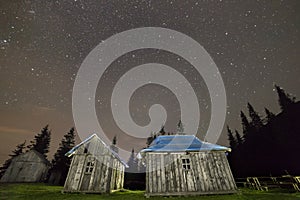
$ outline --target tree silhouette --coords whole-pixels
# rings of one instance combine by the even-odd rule
[[[252,105],[248,102],[247,107],[248,107],[249,115],[251,119],[251,120],[250,124],[253,125],[251,126],[257,129],[259,129],[263,126],[263,122],[259,115],[254,109]]]
[[[276,85],[275,86],[278,96],[279,99],[278,99],[280,107],[282,111],[287,109],[291,104],[295,103],[296,99],[289,94],[285,92],[282,88]]]
[[[243,133],[243,137],[245,141],[246,140],[249,134],[249,132],[251,128],[250,124],[248,120],[243,111],[242,110],[240,114],[241,120]]]
[[[159,135],[165,135],[166,131],[165,133],[165,128],[163,124],[159,132]]]
[[[177,125],[177,134],[182,135],[184,134],[184,128],[183,124],[181,120],[180,119]]]
[[[266,123],[268,123],[274,119],[275,118],[275,114],[270,111],[269,109],[265,108],[266,118]]]
[[[116,146],[117,142],[117,138],[118,137],[114,136],[112,141],[112,145],[110,147],[114,152],[118,153],[119,151],[118,147]]]
[[[26,141],[24,141],[24,142],[17,145],[15,150],[12,151],[12,154],[8,155],[10,156],[10,158],[6,160],[2,166],[0,168],[0,178],[2,177],[7,169],[11,163],[14,157],[15,157],[23,153],[24,148],[25,150],[25,145]]]
[[[52,166],[50,170],[50,173],[55,172],[60,172],[57,174],[60,174],[59,181],[58,181],[61,186],[64,182],[67,176],[68,171],[70,166],[71,160],[72,159],[64,155],[73,148],[75,144],[75,131],[73,127],[69,130],[69,132],[64,135],[59,145],[59,147],[57,151],[54,155],[54,157],[52,161]]]
[[[237,145],[241,145],[243,143],[243,139],[239,132],[236,130],[235,129],[235,134]]]
[[[36,135],[33,141],[29,142],[32,144],[27,147],[30,149],[31,149],[35,150],[45,156],[46,159],[47,155],[46,155],[49,151],[49,147],[51,136],[51,132],[48,128],[50,127],[47,125],[41,130],[41,132]]]
[[[229,142],[231,149],[235,149],[237,145],[237,142],[233,135],[233,134],[230,128],[229,127],[228,125],[227,127],[227,133]]]

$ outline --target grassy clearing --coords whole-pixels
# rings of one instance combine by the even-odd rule
[[[116,192],[110,195],[88,194],[61,194],[62,187],[56,186],[50,186],[42,184],[0,184],[0,199],[23,200],[36,200],[40,199],[47,200],[53,199],[58,200],[79,200],[83,199],[88,200],[101,200],[105,199],[112,200],[133,200],[146,199],[143,191],[130,191]],[[265,200],[269,199],[276,200],[300,200],[300,193],[284,193],[279,191],[265,192],[258,191],[246,189],[241,189],[239,194],[227,195],[214,195],[204,196],[176,197],[172,197],[169,199],[180,200],[194,200],[198,199],[205,200]],[[166,197],[151,197],[150,200],[159,200],[166,199]]]

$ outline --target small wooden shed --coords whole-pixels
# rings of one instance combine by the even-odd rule
[[[96,193],[109,193],[114,190],[118,190],[123,188],[124,178],[124,170],[127,165],[119,156],[119,155],[108,146],[95,134],[93,134],[85,140],[76,146],[67,153],[66,156],[73,156],[67,177],[64,186],[64,192],[73,192]]]
[[[230,167],[225,154],[230,148],[203,142],[193,135],[172,135],[170,136],[160,136],[156,138],[148,148],[142,150],[140,153],[141,158],[144,159],[146,166],[146,196],[161,196],[184,195],[218,194],[231,193],[235,193],[237,189]]]
[[[1,182],[41,182],[45,181],[50,165],[49,161],[40,153],[34,150],[30,150],[14,158],[8,168],[5,172],[0,181]]]

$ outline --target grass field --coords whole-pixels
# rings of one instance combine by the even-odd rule
[[[112,200],[133,200],[146,199],[143,191],[130,191],[116,192],[110,195],[88,194],[61,194],[62,187],[56,186],[50,186],[42,184],[0,184],[0,199],[1,199],[36,200],[40,199],[44,200],[48,200],[52,199],[57,200],[82,200],[80,199],[89,200],[101,200],[105,199]],[[241,189],[238,194],[228,195],[217,195],[201,196],[179,197],[170,197],[170,199],[179,200],[194,200],[198,199],[205,200],[265,200],[269,199],[274,200],[300,200],[300,193],[287,193],[276,191],[268,192],[264,192],[246,189]],[[166,197],[151,197],[150,200],[166,199]]]

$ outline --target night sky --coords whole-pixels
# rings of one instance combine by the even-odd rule
[[[96,1],[72,0],[57,1],[1,0],[0,5],[0,104],[0,132],[1,136],[0,155],[0,164],[4,161],[15,146],[25,140],[29,141],[48,123],[52,131],[51,154],[55,151],[62,136],[74,125],[72,113],[72,91],[77,72],[84,59],[97,45],[111,36],[120,32],[135,28],[146,27],[161,27],[176,30],[189,36],[201,44],[213,59],[222,75],[227,94],[227,115],[225,124],[240,130],[240,110],[246,111],[246,105],[249,101],[263,117],[265,106],[275,113],[279,112],[276,93],[273,88],[276,83],[295,96],[300,97],[299,37],[300,19],[300,4],[299,0],[279,1],[171,1],[164,0],[150,1]],[[99,121],[109,138],[118,135],[120,148],[128,150],[132,148],[141,149],[145,144],[145,139],[136,139],[125,135],[116,125],[112,118],[109,99],[114,85],[122,75],[132,67],[150,62],[161,63],[172,67],[184,75],[193,87],[199,100],[201,116],[198,136],[202,139],[208,126],[210,117],[210,99],[205,83],[200,75],[195,72],[191,65],[179,56],[162,50],[144,49],[125,54],[113,62],[99,82],[95,99]],[[151,105],[160,104],[164,106],[168,114],[166,130],[171,132],[176,130],[176,124],[180,117],[180,111],[177,99],[168,88],[153,84],[148,84],[136,91],[132,97],[129,108],[133,119],[139,125],[149,124],[148,110]],[[218,143],[224,145],[228,145],[225,126]]]

